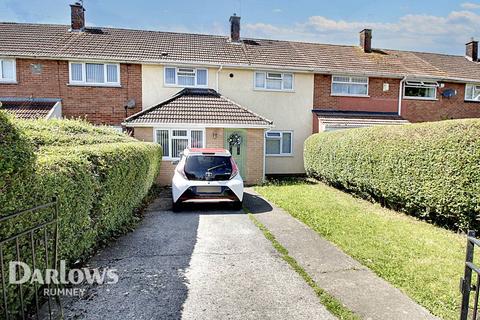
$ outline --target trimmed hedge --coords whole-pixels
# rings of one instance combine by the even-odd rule
[[[36,148],[47,146],[59,146],[70,145],[74,146],[83,145],[89,145],[101,143],[135,142],[135,139],[106,126],[93,126],[87,122],[82,120],[15,120],[15,125],[20,129]]]
[[[372,198],[381,202],[386,206],[399,210],[448,228],[464,230],[470,228],[479,229],[480,223],[477,219],[480,211],[480,120],[467,119],[397,126],[364,128],[316,134],[307,139],[304,152],[305,166],[308,175],[367,198]]]
[[[0,111],[0,137],[5,137],[0,144],[0,176],[3,184],[8,180],[8,188],[0,188],[0,216],[48,202],[56,195],[59,200],[59,258],[72,262],[87,257],[94,248],[114,235],[131,228],[135,219],[134,210],[139,207],[154,182],[159,170],[162,154],[159,144],[139,142],[129,137],[106,128],[97,128],[82,122],[65,120],[48,122],[40,121],[36,131],[35,121],[27,121],[13,120]],[[4,238],[44,221],[52,216],[52,210],[43,210],[33,215],[28,214],[0,225],[0,238]],[[23,261],[31,262],[31,250],[28,237],[23,237],[20,243]],[[12,304],[12,315],[18,314],[19,309],[17,293],[12,287],[9,291],[9,299]],[[16,260],[14,248],[10,246],[4,249],[5,259]],[[25,301],[32,301],[34,290],[24,287]],[[38,256],[37,265],[44,257]],[[3,314],[2,306],[0,306],[0,314]],[[100,141],[109,143],[96,144]],[[37,234],[39,243],[41,235]],[[73,132],[79,132],[78,136]]]

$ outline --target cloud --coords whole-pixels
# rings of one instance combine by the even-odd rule
[[[480,15],[470,11],[462,11],[454,11],[445,16],[413,14],[402,16],[397,21],[387,22],[337,20],[322,16],[312,16],[302,22],[298,22],[293,25],[287,26],[274,25],[259,22],[243,26],[244,36],[321,42],[339,44],[358,44],[358,32],[365,28],[373,29],[374,47],[411,50],[434,51],[461,54],[464,50],[463,44],[471,37],[480,35]]]
[[[282,11],[282,9],[278,8],[276,8],[271,11],[274,13],[281,13]]]
[[[480,9],[480,3],[479,3],[466,2],[461,4],[461,7],[468,10],[473,10]]]

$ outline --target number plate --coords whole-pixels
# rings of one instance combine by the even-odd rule
[[[197,192],[200,193],[221,193],[222,189],[221,187],[217,186],[197,186],[196,189]]]

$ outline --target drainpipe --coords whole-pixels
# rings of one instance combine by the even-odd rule
[[[219,92],[219,74],[222,69],[223,69],[223,65],[220,65],[220,66],[216,73],[216,91]]]
[[[264,129],[263,140],[263,175],[262,182],[265,182],[266,180],[266,135],[267,129]]]
[[[403,90],[403,86],[407,78],[407,76],[404,76],[400,82],[399,91],[398,111],[398,115],[401,116],[402,106]]]

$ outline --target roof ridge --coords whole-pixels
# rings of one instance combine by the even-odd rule
[[[193,32],[169,31],[145,29],[121,27],[95,26],[86,26],[87,29],[99,29],[116,30],[133,31],[146,32],[170,34],[185,35],[202,36],[213,37],[223,39],[228,39],[229,37],[225,35],[214,34]],[[277,39],[265,38],[256,38],[246,37],[241,40],[266,41],[279,42],[283,43],[300,44],[318,45],[336,47],[358,48],[359,46],[351,44],[335,44],[310,41],[292,40]],[[411,53],[430,54],[446,56],[463,57],[463,55],[459,55],[433,52],[409,50],[404,50],[384,48],[373,48],[375,49],[385,51],[406,52]],[[59,26],[70,27],[66,24],[44,23],[18,22],[0,21],[0,24],[23,25],[53,26]]]

